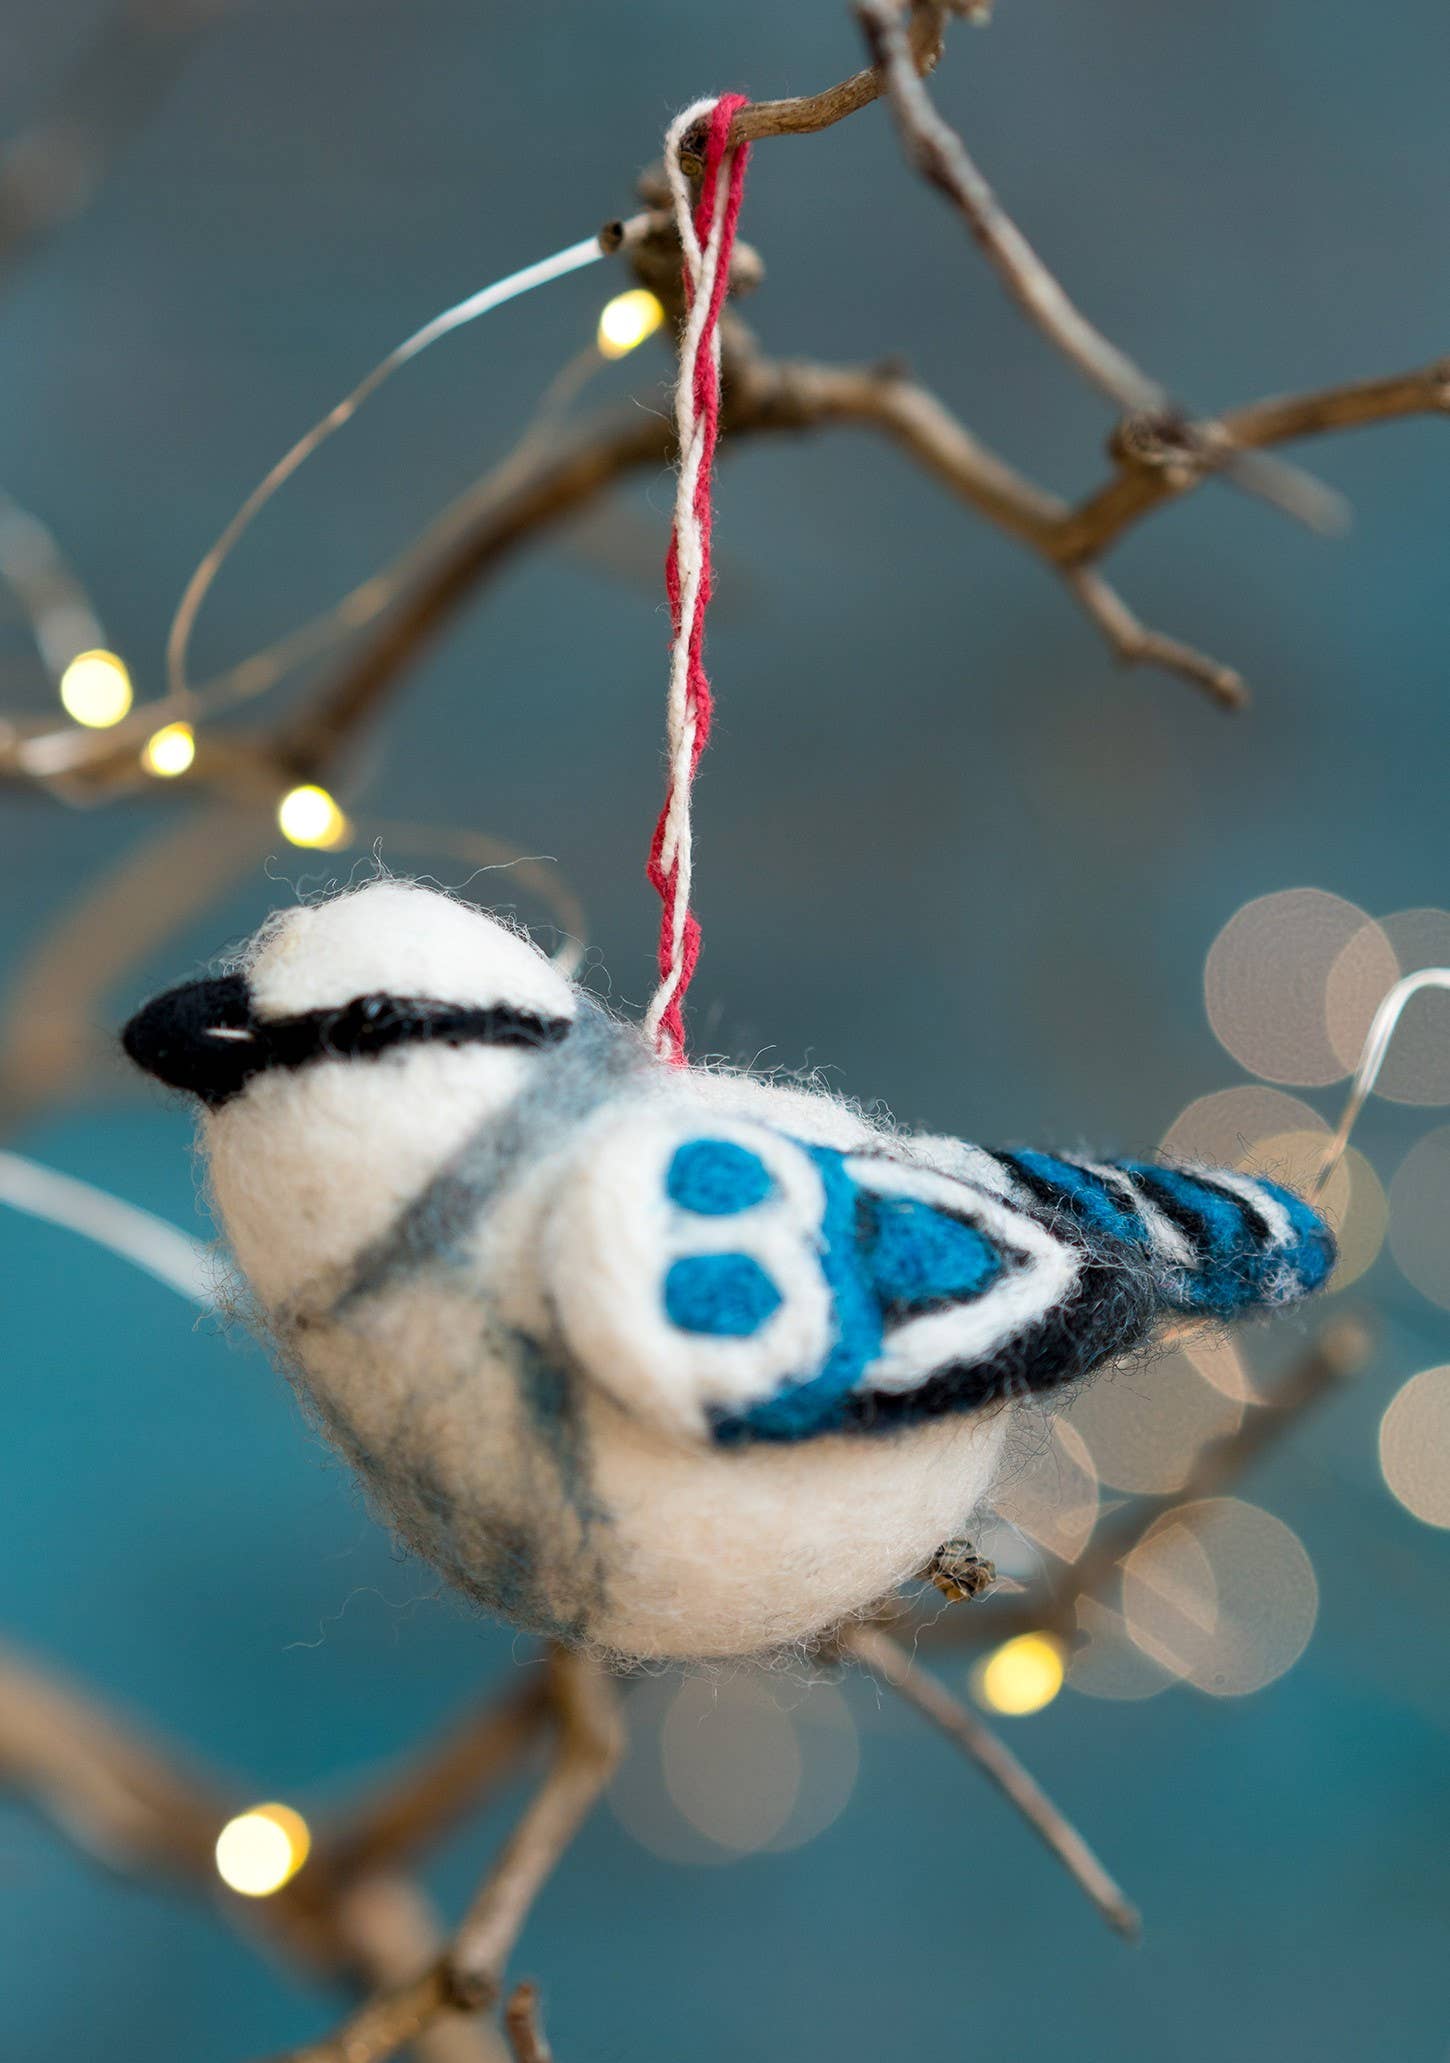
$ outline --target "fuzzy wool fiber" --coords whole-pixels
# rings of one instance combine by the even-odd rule
[[[197,1097],[216,1212],[266,1328],[321,1423],[399,1535],[481,1605],[515,1623],[628,1658],[739,1656],[809,1640],[880,1602],[972,1523],[988,1500],[1014,1403],[1141,1349],[1165,1311],[1224,1318],[1305,1295],[1328,1276],[1334,1243],[1319,1217],[1281,1187],[1236,1173],[985,1149],[888,1130],[837,1096],[722,1069],[669,1066],[507,924],[441,893],[388,878],[270,919],[232,970],[157,997],[126,1028],[127,1050],[152,1073]]]

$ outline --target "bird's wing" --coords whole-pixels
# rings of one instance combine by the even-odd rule
[[[721,1442],[796,1440],[835,1430],[878,1431],[1080,1374],[1143,1336],[1157,1306],[1148,1270],[1121,1252],[1104,1261],[1070,1223],[1059,1229],[1015,1198],[998,1162],[963,1147],[951,1172],[888,1144],[851,1151],[804,1141],[772,1125],[667,1099],[615,1111],[589,1129],[559,1182],[540,1242],[544,1277],[565,1350],[626,1408],[684,1436]]]

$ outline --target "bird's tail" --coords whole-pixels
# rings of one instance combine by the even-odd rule
[[[1068,1213],[1092,1244],[1128,1249],[1147,1260],[1163,1303],[1174,1310],[1222,1318],[1297,1301],[1324,1286],[1338,1257],[1334,1237],[1324,1219],[1305,1201],[1276,1182],[1228,1170],[1135,1161],[1098,1162],[1026,1151],[1004,1157],[1043,1206]]]

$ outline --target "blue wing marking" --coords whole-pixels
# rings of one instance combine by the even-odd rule
[[[888,1327],[902,1319],[980,1297],[1001,1278],[1005,1262],[993,1243],[973,1226],[919,1198],[869,1191],[853,1177],[843,1152],[792,1142],[819,1175],[823,1204],[819,1224],[804,1228],[807,1252],[824,1279],[831,1301],[833,1338],[821,1362],[747,1407],[717,1414],[712,1428],[718,1442],[798,1439],[840,1422],[842,1401],[860,1388],[865,1371],[880,1354]],[[752,1339],[780,1309],[786,1293],[750,1252],[689,1252],[669,1265],[664,1278],[664,1308],[669,1321],[683,1333],[740,1341]],[[679,1210],[704,1219],[741,1218],[743,1234],[751,1212],[776,1201],[778,1187],[761,1157],[735,1140],[707,1137],[688,1140],[676,1148],[665,1174],[666,1195]]]
[[[1192,1243],[1197,1265],[1191,1270],[1174,1270],[1164,1285],[1167,1300],[1180,1309],[1227,1318],[1261,1304],[1287,1302],[1323,1286],[1337,1258],[1334,1240],[1318,1213],[1287,1189],[1259,1178],[1221,1177],[1226,1188],[1182,1170],[1138,1162],[1117,1164],[1152,1198],[1159,1202]],[[1257,1204],[1262,1198],[1284,1213],[1290,1237],[1276,1237]]]
[[[1010,1187],[884,1154],[841,1152],[753,1126],[734,1135],[677,1138],[655,1177],[671,1215],[655,1281],[666,1329],[665,1356],[692,1337],[716,1359],[699,1363],[703,1415],[716,1442],[790,1441],[837,1429],[876,1430],[1072,1379],[1143,1339],[1165,1307],[1219,1319],[1294,1300],[1323,1285],[1335,1264],[1334,1238],[1316,1211],[1281,1185],[1240,1173],[1134,1161],[1096,1162],[1030,1150],[991,1157]]]
[[[1052,1193],[1091,1233],[1132,1246],[1147,1247],[1148,1237],[1144,1221],[1136,1212],[1126,1209],[1102,1178],[1088,1169],[1041,1151],[1020,1151],[1003,1157],[1010,1165]]]
[[[689,1140],[674,1152],[666,1178],[666,1191],[671,1201],[691,1213],[708,1216],[730,1215],[752,1209],[770,1197],[776,1185],[760,1156],[734,1141],[709,1137]]]
[[[1226,1319],[1255,1307],[1290,1302],[1321,1287],[1334,1267],[1335,1246],[1326,1224],[1313,1208],[1281,1185],[1231,1170],[1197,1170],[1132,1160],[1093,1165],[1038,1151],[1021,1151],[1002,1156],[1041,1206],[1068,1213],[1087,1242],[1104,1254],[1127,1247],[1148,1260],[1158,1297],[1173,1309]]]
[[[672,1324],[689,1333],[720,1338],[750,1338],[760,1331],[784,1301],[777,1285],[756,1258],[746,1253],[725,1252],[691,1255],[675,1261],[668,1270],[665,1283],[665,1309]]]
[[[904,1314],[983,1294],[1002,1274],[1002,1260],[993,1245],[976,1229],[924,1203],[908,1198],[861,1194],[860,1203],[863,1261],[878,1299],[895,1314]]]

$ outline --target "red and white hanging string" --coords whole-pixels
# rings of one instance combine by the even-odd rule
[[[700,928],[690,906],[692,871],[691,792],[695,771],[709,734],[713,700],[703,661],[704,624],[711,590],[711,490],[720,401],[719,317],[726,293],[749,145],[728,145],[732,120],[748,100],[730,94],[696,103],[679,114],[667,133],[665,157],[683,254],[687,318],[680,344],[676,402],[679,468],[666,578],[673,630],[667,715],[667,791],[651,849],[647,872],[662,901],[657,988],[646,1017],[646,1028],[661,1056],[681,1064],[685,1058],[683,1004],[699,953]],[[684,138],[708,120],[703,174],[696,200],[680,160]]]

